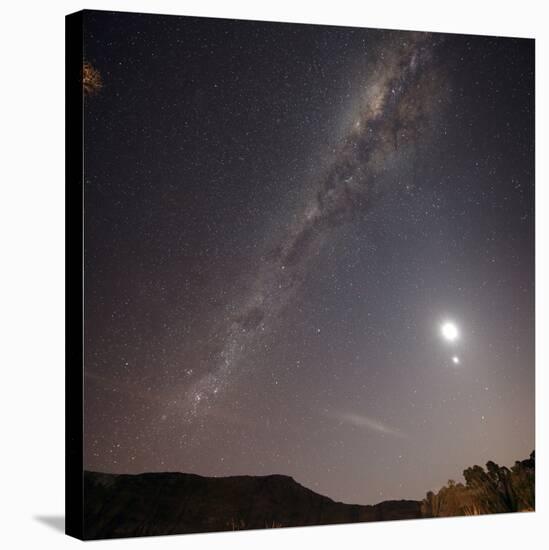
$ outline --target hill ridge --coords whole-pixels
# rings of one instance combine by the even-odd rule
[[[411,500],[385,501],[372,505],[349,504],[335,501],[302,485],[291,476],[280,474],[209,477],[184,472],[149,472],[137,474],[114,474],[90,471],[84,471],[84,536],[88,539],[191,533],[275,527],[286,527],[421,518],[421,502]]]

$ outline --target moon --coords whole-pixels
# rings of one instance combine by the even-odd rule
[[[453,364],[458,365],[460,364],[460,360],[458,356],[453,356],[452,359]]]
[[[442,324],[441,329],[441,333],[444,339],[450,342],[456,341],[459,337],[459,331],[457,326],[452,321],[447,321]]]

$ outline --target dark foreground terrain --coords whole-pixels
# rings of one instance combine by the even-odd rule
[[[278,527],[305,526],[465,515],[474,515],[531,511],[535,510],[535,451],[528,459],[517,462],[510,468],[488,461],[485,469],[476,465],[463,471],[464,483],[457,483],[451,480],[436,493],[429,491],[422,501],[403,500],[382,502],[375,505],[354,505],[337,502],[303,487],[291,477],[280,475],[213,478],[181,473],[147,473],[136,475],[122,475],[84,471],[84,539],[93,539],[207,532]]]
[[[212,478],[180,473],[151,473],[136,475],[121,475],[85,472],[84,477],[85,508],[84,513],[84,533],[86,539],[191,533],[274,527],[305,526],[330,524],[421,518],[421,502],[407,500],[383,502],[375,505],[351,505],[333,501],[300,485],[291,477],[280,475]]]

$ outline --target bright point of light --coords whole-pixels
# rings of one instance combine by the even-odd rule
[[[452,362],[457,365],[458,364],[460,364],[460,360],[459,357],[455,356],[452,357]]]
[[[457,327],[454,323],[450,322],[446,322],[442,325],[441,330],[442,336],[448,341],[452,342],[458,339],[459,335],[459,332]]]

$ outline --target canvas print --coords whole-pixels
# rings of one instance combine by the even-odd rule
[[[84,11],[67,17],[68,154],[69,288],[68,358],[68,533],[87,539],[144,536],[533,511],[535,507],[534,328],[534,41],[530,39],[93,11]]]

